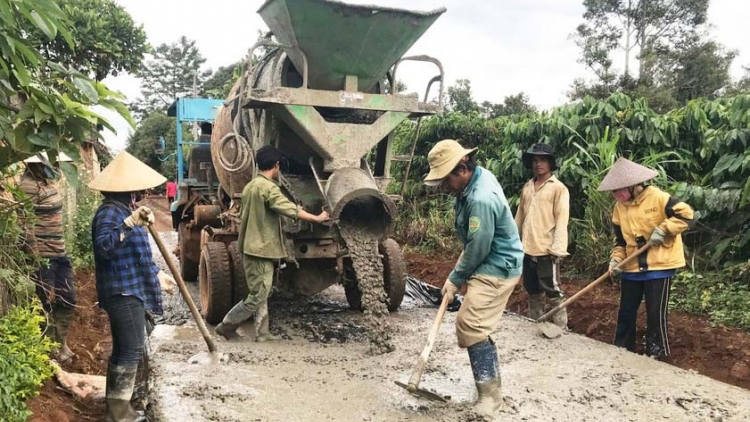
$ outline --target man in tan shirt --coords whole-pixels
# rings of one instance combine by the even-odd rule
[[[533,171],[534,177],[525,184],[521,193],[520,203],[515,218],[524,248],[523,275],[523,284],[528,294],[529,314],[530,318],[537,319],[545,312],[545,296],[549,309],[563,303],[564,295],[560,285],[559,261],[567,255],[568,237],[567,228],[569,217],[569,191],[552,173],[557,168],[553,148],[548,145],[540,143],[533,146],[523,154],[522,160],[525,167]],[[553,322],[562,328],[567,328],[567,313],[564,308],[553,316]]]

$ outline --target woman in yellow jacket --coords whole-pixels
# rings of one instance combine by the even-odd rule
[[[694,211],[687,204],[654,186],[645,183],[657,176],[658,172],[620,157],[612,167],[598,187],[598,191],[612,191],[616,200],[613,215],[615,242],[609,266],[613,274],[622,274],[620,306],[614,344],[635,352],[636,336],[636,316],[641,303],[645,295],[647,319],[647,328],[645,340],[645,353],[649,356],[659,359],[670,355],[667,330],[667,319],[670,285],[677,268],[685,266],[685,261],[681,234],[691,226],[694,220]],[[613,267],[647,243],[652,246],[621,270]]]

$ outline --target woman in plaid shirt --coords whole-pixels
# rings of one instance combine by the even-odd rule
[[[97,289],[99,305],[109,314],[113,345],[107,373],[106,394],[106,422],[138,422],[147,420],[142,412],[135,411],[130,404],[138,366],[144,351],[146,335],[146,311],[162,315],[162,284],[173,285],[174,280],[164,272],[159,270],[153,260],[146,227],[154,222],[153,212],[146,207],[137,207],[136,203],[142,199],[142,191],[162,184],[167,179],[126,152],[121,152],[88,187],[102,192],[104,198],[95,215],[92,225]]]

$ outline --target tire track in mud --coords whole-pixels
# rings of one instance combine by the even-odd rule
[[[341,221],[339,225],[339,232],[345,242],[350,255],[361,295],[361,302],[365,317],[365,324],[370,342],[370,353],[377,355],[391,352],[396,349],[390,337],[390,332],[387,321],[388,312],[387,305],[387,298],[383,286],[383,265],[378,250],[378,237],[367,228],[348,221]]]

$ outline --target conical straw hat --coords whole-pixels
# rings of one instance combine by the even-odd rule
[[[628,187],[637,185],[654,178],[658,176],[658,172],[646,167],[621,157],[615,163],[606,175],[597,189],[599,191],[612,191]]]
[[[166,182],[166,178],[142,162],[125,151],[121,151],[114,159],[88,186],[92,189],[107,192],[128,192],[139,191],[155,187]]]

